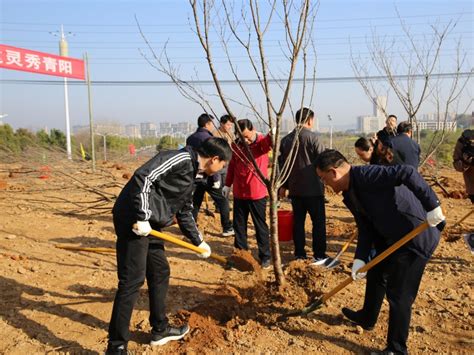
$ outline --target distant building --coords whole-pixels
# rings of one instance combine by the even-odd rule
[[[139,125],[131,124],[125,126],[125,135],[132,138],[141,138],[141,134],[140,127]]]
[[[444,130],[449,131],[455,131],[457,128],[457,122],[453,120],[447,120],[446,123],[443,119],[438,122],[437,120],[419,120],[418,119],[417,124],[421,131],[422,130],[429,130],[434,131],[446,129]],[[416,130],[418,126],[414,125],[414,130]]]
[[[377,132],[382,129],[385,125],[385,117],[367,116],[358,116],[357,119],[357,131],[361,133],[367,134],[370,133]]]
[[[158,136],[157,125],[153,123],[149,122],[143,122],[141,123],[140,124],[140,131],[141,137],[145,138],[146,137],[156,137]]]

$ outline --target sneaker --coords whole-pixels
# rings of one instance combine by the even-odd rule
[[[346,318],[357,325],[361,326],[364,330],[370,331],[374,329],[374,325],[370,325],[366,324],[366,322],[362,320],[362,316],[361,311],[354,311],[348,308],[344,307],[343,309],[342,307],[342,312]]]
[[[329,258],[326,255],[325,257],[321,257],[315,258],[313,257],[311,265],[315,265],[318,266],[323,265],[327,262]]]
[[[225,231],[222,233],[222,237],[227,237],[236,235],[235,234],[235,232],[233,228],[229,229]]]
[[[169,342],[169,341],[182,339],[190,330],[189,326],[187,324],[180,327],[173,327],[169,326],[164,330],[160,332],[152,330],[152,339],[149,345],[154,346],[158,345],[161,346]]]
[[[271,260],[269,259],[262,261],[261,264],[262,269],[269,269],[271,266]]]
[[[105,355],[126,355],[128,354],[127,347],[126,345],[122,345],[114,346],[109,344],[105,353]]]

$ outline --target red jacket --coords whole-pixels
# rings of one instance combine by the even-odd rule
[[[267,188],[255,171],[255,169],[250,160],[246,159],[247,154],[242,144],[237,145],[233,143],[233,154],[228,167],[227,175],[225,185],[229,187],[233,185],[233,193],[235,198],[247,200],[256,200],[261,199],[267,196]],[[268,153],[271,149],[272,140],[270,135],[264,136],[257,132],[257,138],[255,142],[249,145],[251,151],[259,168],[266,178],[268,175],[268,164],[269,162]]]

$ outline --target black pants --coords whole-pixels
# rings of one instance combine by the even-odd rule
[[[258,200],[246,200],[234,198],[233,219],[233,223],[235,234],[235,239],[234,246],[239,249],[248,250],[247,235],[247,227],[249,212],[251,216],[255,227],[258,247],[258,255],[260,260],[263,261],[269,260],[271,257],[269,241],[269,230],[266,221],[266,197]]]
[[[325,209],[324,196],[313,196],[311,197],[291,197],[294,221],[293,230],[293,238],[295,250],[294,253],[295,257],[306,257],[305,244],[305,220],[308,212],[312,221],[312,244],[313,254],[315,258],[321,258],[326,256],[326,224]]]
[[[223,231],[227,231],[232,228],[232,223],[230,220],[230,216],[229,201],[223,196],[222,191],[222,187],[218,189],[213,189],[210,185],[203,183],[197,183],[193,196],[193,216],[196,222],[197,221],[198,215],[204,196],[207,191],[215,203],[219,211],[221,218],[221,223]]]
[[[406,249],[402,249],[389,257],[368,271],[364,305],[362,311],[363,318],[368,325],[375,325],[381,308],[385,294],[389,303],[389,323],[387,339],[387,349],[393,352],[407,354],[408,352],[406,344],[408,337],[412,305],[415,300],[426,264],[427,260]]]
[[[148,287],[150,314],[149,318],[150,324],[155,330],[163,330],[168,324],[165,309],[165,301],[169,284],[170,268],[165,253],[163,243],[156,242],[148,237],[139,237],[132,232],[130,223],[125,225],[114,218],[114,226],[118,238],[116,243],[118,276],[119,282],[114,302],[111,320],[109,326],[109,344],[115,346],[126,344],[130,338],[129,325],[134,305],[139,295],[139,291],[146,277]]]
[[[474,194],[470,194],[472,195],[468,195],[469,198],[474,205]]]

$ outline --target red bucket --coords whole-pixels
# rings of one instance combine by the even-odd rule
[[[279,241],[282,242],[287,242],[293,240],[293,212],[291,211],[284,210],[280,210],[277,212],[278,216],[278,233]]]

